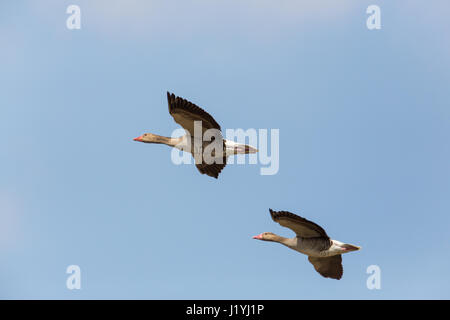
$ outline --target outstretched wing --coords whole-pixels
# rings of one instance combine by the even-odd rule
[[[298,237],[306,238],[323,237],[329,239],[329,238],[324,229],[318,225],[306,219],[287,211],[274,211],[271,209],[269,209],[271,216],[274,221],[278,223],[282,226],[289,228],[295,232]]]
[[[202,133],[209,129],[214,129],[221,130],[220,126],[211,115],[193,103],[189,101],[168,92],[167,91],[167,96],[168,102],[169,112],[177,123],[183,127],[191,136],[194,136],[194,121],[201,121],[202,127]]]
[[[217,123],[213,117],[201,108],[185,99],[176,96],[167,92],[167,96],[169,109],[169,112],[177,123],[183,127],[189,135],[194,136],[195,132],[194,129],[196,121],[201,121],[202,135],[199,139],[203,139],[204,132],[209,129],[215,129],[220,132],[217,132],[218,136],[213,136],[214,142],[218,138],[223,142],[223,150],[225,150],[225,142],[220,131],[221,129],[220,125]],[[222,170],[226,165],[226,156],[221,163],[217,163],[207,164],[203,159],[202,163],[196,164],[196,166],[200,173],[205,174],[212,177],[217,178]],[[203,146],[202,151],[209,144],[206,142],[201,145]],[[206,156],[202,154],[202,157]]]
[[[335,256],[325,257],[314,257],[308,256],[309,261],[314,267],[317,272],[326,278],[331,278],[339,280],[343,274],[342,257],[340,254]]]

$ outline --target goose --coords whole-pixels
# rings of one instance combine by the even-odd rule
[[[282,226],[290,229],[296,233],[296,237],[292,238],[285,238],[270,232],[265,232],[253,237],[254,239],[277,242],[308,256],[308,260],[319,274],[326,278],[341,279],[343,272],[342,259],[341,255],[350,252],[362,249],[357,246],[330,239],[323,228],[313,222],[287,211],[275,211],[269,209],[273,221],[278,223]]]
[[[186,135],[176,138],[171,138],[149,133],[145,133],[132,140],[146,143],[163,144],[191,153],[195,160],[196,166],[199,172],[217,179],[222,170],[226,165],[227,157],[236,154],[244,154],[255,153],[259,150],[251,146],[224,139],[221,133],[221,127],[211,115],[195,104],[172,93],[167,92],[168,107],[169,111],[175,122],[182,126],[186,132]],[[214,142],[222,149],[216,153],[215,148],[211,153],[212,159],[205,159],[203,156],[203,151]],[[213,131],[213,137],[209,141],[205,141],[204,137],[207,130]],[[200,125],[200,137],[195,136],[196,132],[196,126]]]

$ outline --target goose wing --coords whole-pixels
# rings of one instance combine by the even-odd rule
[[[314,267],[317,272],[326,278],[331,278],[339,280],[343,274],[342,257],[340,254],[335,256],[325,257],[316,257],[308,256],[308,260]]]
[[[287,211],[274,211],[271,209],[269,209],[271,216],[273,220],[281,225],[281,226],[286,227],[292,230],[296,233],[298,237],[307,238],[323,237],[324,238],[329,239],[329,238],[324,229],[318,225],[306,219]]]
[[[183,127],[187,133],[192,136],[195,134],[194,129],[196,121],[201,121],[202,135],[202,140],[205,131],[209,129],[214,129],[218,130],[219,137],[215,136],[214,139],[219,138],[223,144],[223,150],[225,150],[225,141],[220,132],[221,128],[220,126],[211,115],[193,103],[189,101],[168,92],[167,93],[169,112],[177,123]],[[202,163],[195,164],[200,173],[213,177],[217,179],[221,171],[226,165],[226,156],[221,163],[215,162],[211,164],[206,163],[202,157]],[[206,147],[204,143],[202,147]]]
[[[220,125],[218,124],[212,116],[201,108],[187,100],[167,92],[167,96],[168,102],[169,112],[174,119],[176,123],[180,125],[186,130],[189,135],[194,136],[194,121],[201,121],[202,127],[202,133],[209,129],[216,129],[220,131],[221,129]]]

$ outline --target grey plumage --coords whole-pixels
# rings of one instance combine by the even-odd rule
[[[308,259],[318,273],[327,278],[340,279],[343,274],[342,259],[341,254],[353,251],[359,250],[359,247],[341,242],[330,238],[322,227],[315,223],[304,218],[287,211],[276,211],[269,209],[273,221],[278,223],[282,226],[289,228],[297,234],[294,238],[285,238],[269,232],[266,232],[254,237],[255,239],[278,242],[290,248],[308,256]]]

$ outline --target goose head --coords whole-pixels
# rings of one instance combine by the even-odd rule
[[[145,133],[140,136],[136,138],[132,139],[135,141],[144,142],[144,143],[148,143],[165,144],[173,146],[173,143],[177,142],[179,140],[174,141],[174,139],[150,133]]]
[[[150,133],[145,133],[140,136],[136,138],[132,139],[135,141],[143,142],[148,143],[153,143],[157,142],[158,139],[156,138],[159,137],[155,135]]]
[[[252,239],[256,239],[266,241],[277,241],[279,238],[279,236],[273,233],[269,232],[265,232],[260,234],[252,237],[254,238]]]

